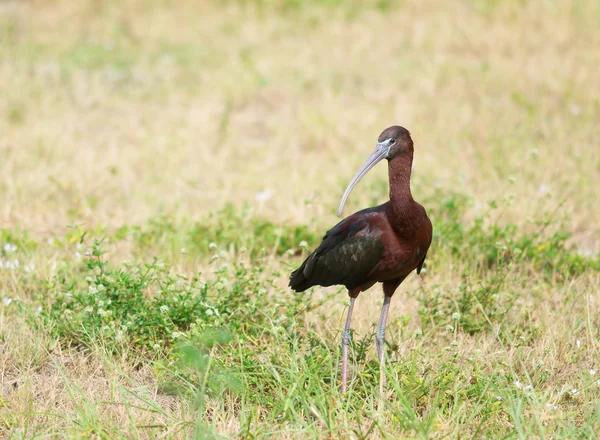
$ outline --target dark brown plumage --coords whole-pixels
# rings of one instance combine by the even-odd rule
[[[356,184],[376,163],[385,158],[388,162],[390,200],[382,205],[360,211],[344,219],[326,233],[320,246],[306,258],[300,267],[291,274],[289,286],[293,289],[300,292],[316,285],[324,286],[343,285],[347,288],[351,301],[345,328],[342,336],[343,350],[342,373],[342,391],[346,391],[347,363],[347,353],[350,336],[350,321],[355,299],[361,291],[367,290],[377,282],[383,282],[384,303],[376,338],[380,363],[384,362],[383,351],[386,319],[391,297],[404,279],[415,269],[420,273],[432,238],[432,226],[424,208],[413,199],[410,188],[410,180],[414,148],[410,133],[404,127],[392,126],[383,131],[379,137],[376,149],[355,175],[348,187],[340,204],[339,215],[348,196]],[[380,386],[383,392],[385,378],[381,369]]]

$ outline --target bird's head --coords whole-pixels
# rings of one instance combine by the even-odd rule
[[[347,199],[354,187],[363,176],[380,161],[384,159],[390,160],[403,155],[409,155],[412,159],[413,147],[413,143],[409,131],[403,127],[399,126],[391,126],[383,131],[378,138],[375,150],[362,165],[351,180],[343,196],[337,211],[338,218],[342,213],[343,207]]]
[[[408,153],[412,153],[413,149],[413,142],[408,130],[400,126],[391,126],[383,131],[378,138],[376,151],[380,149],[387,153],[383,158],[390,160],[401,154]]]

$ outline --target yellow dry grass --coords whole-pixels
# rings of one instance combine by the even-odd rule
[[[3,41],[0,74],[2,89],[1,120],[2,225],[53,232],[74,222],[117,225],[141,221],[162,211],[197,217],[228,202],[255,204],[255,193],[270,188],[274,196],[260,208],[263,214],[278,220],[300,221],[332,212],[346,179],[369,151],[381,128],[398,123],[410,128],[416,141],[415,184],[422,195],[436,186],[459,188],[483,202],[512,194],[516,197],[508,218],[524,223],[528,216],[567,198],[573,229],[583,241],[599,234],[594,212],[600,151],[597,126],[599,85],[593,68],[600,63],[597,3],[583,1],[576,7],[567,2],[502,4],[487,13],[475,3],[457,1],[438,8],[435,2],[408,2],[385,13],[369,9],[349,20],[337,9],[307,8],[310,12],[283,14],[256,11],[253,6],[184,3],[175,9],[157,2],[10,2],[2,4]],[[372,203],[367,190],[352,196],[350,209]]]
[[[530,220],[561,205],[575,244],[584,254],[600,252],[599,200],[600,176],[600,80],[600,4],[595,1],[494,2],[472,1],[404,1],[383,12],[369,5],[358,9],[311,4],[286,12],[279,2],[177,2],[176,6],[158,0],[120,1],[1,1],[0,12],[0,227],[24,229],[39,237],[63,236],[69,225],[82,223],[85,228],[139,224],[162,213],[182,218],[198,218],[231,202],[238,207],[248,203],[255,212],[276,222],[304,223],[316,219],[323,230],[335,221],[334,210],[346,182],[371,149],[380,130],[395,123],[409,128],[416,143],[413,189],[416,199],[431,196],[440,187],[474,197],[466,217],[477,215],[489,200],[502,201],[502,219],[528,229]],[[61,413],[66,427],[78,401],[100,422],[104,418],[115,426],[157,424],[196,418],[185,402],[158,393],[155,373],[123,365],[77,353],[66,353],[6,308],[0,312],[0,411],[16,423],[53,424]],[[524,355],[519,351],[506,351],[490,333],[476,338],[458,335],[456,349],[463,354],[479,347],[481,364],[505,357],[507,365],[543,361],[557,372],[553,381],[563,387],[576,386],[575,372],[598,367],[598,339],[584,322],[594,321],[600,302],[599,276],[590,273],[558,291],[530,280],[520,284],[522,313],[530,313],[545,335]],[[134,379],[166,412],[155,419],[146,411],[130,413],[124,406],[98,404],[103,401],[126,402],[122,389]],[[384,200],[385,167],[379,167],[353,193],[346,212]],[[380,294],[364,294],[355,327],[364,332],[375,321],[380,303],[366,300]],[[469,269],[450,261],[445,271],[429,275],[431,285],[452,286]],[[0,287],[7,295],[27,301],[29,293],[15,274],[0,273]],[[33,259],[41,276],[53,274],[62,254],[42,250]],[[401,293],[403,301],[393,301],[391,316],[417,316],[417,300]],[[232,414],[218,412],[214,414],[223,433],[234,435],[240,427]],[[586,350],[578,364],[564,363],[565,350],[579,339]],[[337,329],[344,299],[342,294],[330,320],[319,323],[326,332]],[[391,339],[404,342],[399,352],[423,347],[392,330]],[[419,290],[418,279],[406,282],[404,291]],[[590,388],[580,399],[598,399],[598,391]],[[456,436],[451,420],[439,430]],[[1,406],[11,400],[11,413]],[[116,260],[128,252],[110,254]]]

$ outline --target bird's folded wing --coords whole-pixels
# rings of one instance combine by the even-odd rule
[[[343,220],[326,233],[321,244],[306,260],[299,269],[292,274],[290,284],[294,283],[309,287],[313,285],[329,286],[339,284],[352,289],[364,283],[369,274],[379,262],[384,252],[384,246],[381,240],[381,235],[377,228],[371,228],[370,225],[377,221],[379,212],[358,213]]]

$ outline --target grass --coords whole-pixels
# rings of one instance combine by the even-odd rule
[[[600,172],[598,56],[600,9],[595,1],[508,2],[452,1],[444,7],[435,2],[354,1],[179,2],[177,8],[152,0],[122,3],[53,1],[0,3],[0,200],[0,436],[7,438],[535,438],[554,439],[595,438],[600,430],[599,339],[600,231],[596,207]],[[423,275],[408,277],[393,299],[388,328],[387,395],[379,411],[378,371],[373,338],[382,298],[378,288],[360,295],[354,318],[350,393],[339,394],[340,331],[348,297],[337,287],[297,294],[287,289],[287,276],[335,222],[334,211],[343,188],[382,129],[397,122],[410,128],[416,143],[413,192],[432,218],[435,236]],[[386,171],[380,166],[353,193],[347,211],[382,202],[387,196]]]

